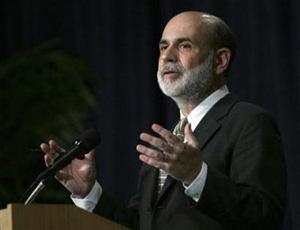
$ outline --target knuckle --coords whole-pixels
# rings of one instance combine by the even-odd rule
[[[160,143],[160,147],[163,148],[165,148],[166,147],[165,142],[161,141]]]
[[[153,162],[154,161],[150,158],[147,158],[146,161],[148,164],[152,164]]]
[[[180,143],[179,148],[178,147],[179,151],[184,152],[186,149],[186,145],[184,143]]]
[[[152,142],[153,141],[153,137],[149,135],[146,136],[146,137],[149,142]]]
[[[176,144],[175,146],[174,144],[174,153],[177,154],[180,152],[182,152],[182,150],[183,150],[181,145],[180,144]]]
[[[173,147],[169,145],[168,146],[166,150],[168,153],[169,151],[169,153],[174,151]]]
[[[153,139],[153,144],[156,146],[160,147],[162,144],[160,140],[158,139]]]
[[[161,158],[161,154],[157,152],[153,152],[152,155],[154,158],[159,158],[157,159]]]
[[[153,156],[152,155],[151,150],[150,149],[146,149],[144,152],[144,154],[148,156],[149,157]]]
[[[179,160],[179,156],[176,154],[174,154],[173,157],[173,161],[178,161]]]
[[[166,137],[167,139],[171,139],[175,136],[169,132],[167,134],[166,132]]]

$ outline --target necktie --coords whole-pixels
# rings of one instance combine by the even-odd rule
[[[186,117],[182,119],[177,123],[177,124],[174,129],[173,134],[177,136],[183,143],[184,139],[184,129],[186,125],[188,122]]]
[[[175,135],[183,142],[184,140],[184,128],[188,122],[187,119],[188,118],[184,118],[180,120],[175,127],[173,133]],[[161,191],[163,186],[168,175],[166,172],[160,169],[159,171],[158,182],[158,195]]]

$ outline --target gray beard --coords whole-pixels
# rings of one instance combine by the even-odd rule
[[[200,103],[203,99],[207,97],[211,90],[212,85],[213,65],[213,56],[214,52],[210,52],[206,59],[199,65],[194,68],[190,70],[186,70],[180,66],[173,63],[168,63],[162,68],[158,70],[157,75],[158,83],[160,88],[164,94],[170,97],[181,107],[182,104],[196,104]],[[172,70],[178,73],[178,78],[177,76],[172,79],[164,79],[161,74],[166,70]]]

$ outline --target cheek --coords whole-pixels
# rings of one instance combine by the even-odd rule
[[[186,70],[190,70],[194,68],[200,64],[201,64],[199,61],[191,58],[192,59],[182,59],[181,64]]]
[[[159,56],[158,63],[158,69],[159,69],[163,66],[163,62],[161,58]]]
[[[202,63],[201,62],[201,61],[198,53],[191,52],[189,53],[182,53],[180,56],[179,60],[181,64],[184,68],[188,70],[192,69]]]

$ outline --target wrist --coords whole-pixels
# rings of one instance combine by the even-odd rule
[[[94,187],[96,182],[96,180],[92,181],[87,184],[76,191],[71,191],[74,196],[75,194],[75,196],[80,198],[83,199],[88,196]]]
[[[197,163],[197,166],[192,170],[191,171],[186,179],[181,182],[186,186],[188,186],[196,179],[202,168],[202,161],[200,161],[198,165]]]
[[[76,206],[81,208],[87,211],[92,212],[93,210],[96,206],[102,194],[102,188],[100,184],[96,181],[95,182],[95,183],[89,194],[83,198],[76,196],[78,195],[72,194],[71,197],[72,201],[74,202]]]

